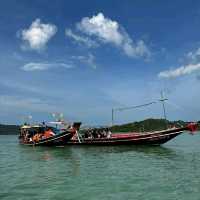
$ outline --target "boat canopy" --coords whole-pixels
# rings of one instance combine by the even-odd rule
[[[33,125],[30,127],[35,128],[39,128],[44,126],[38,125]]]
[[[63,122],[57,122],[51,121],[53,122],[48,122],[46,123],[58,125],[63,125]]]
[[[31,127],[32,126],[25,125],[20,128],[22,129],[30,129]]]
[[[20,128],[22,129],[29,129],[40,128],[44,127],[41,125],[25,125]]]

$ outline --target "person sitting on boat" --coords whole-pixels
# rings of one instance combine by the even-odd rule
[[[69,125],[67,129],[72,132],[74,132],[74,135],[76,133],[76,129],[73,125]]]
[[[32,138],[33,142],[38,142],[40,140],[41,136],[39,133],[37,133],[33,136],[33,140]]]
[[[45,130],[43,137],[44,135],[44,138],[48,138],[56,135],[55,134],[51,129],[52,128],[47,128],[46,132]]]
[[[83,133],[83,137],[86,138],[88,138],[88,131],[84,131]]]
[[[92,132],[92,134],[93,138],[97,138],[98,136],[97,129],[93,129]]]
[[[112,133],[108,128],[106,132],[107,132],[107,138],[110,138],[112,134]]]
[[[24,136],[25,141],[28,141],[29,139],[29,134],[27,130],[25,133],[25,138]]]
[[[96,137],[101,138],[102,138],[102,133],[100,129],[97,130],[97,134],[98,136]]]
[[[107,137],[107,130],[106,129],[102,129],[102,134],[103,138]]]
[[[91,139],[93,138],[92,133],[92,129],[89,129],[88,132],[88,138]]]

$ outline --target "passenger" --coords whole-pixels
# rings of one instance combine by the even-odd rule
[[[100,138],[103,138],[104,137],[102,129],[99,129]]]
[[[28,135],[29,135],[27,131],[25,134],[25,141],[28,141]]]
[[[87,130],[84,135],[85,138],[88,138],[89,137],[88,130]]]
[[[92,134],[92,130],[89,130],[88,133],[88,138],[91,139],[93,138]]]
[[[101,138],[101,135],[98,131],[97,137],[100,138]]]
[[[107,138],[110,138],[112,134],[112,133],[108,128],[107,130]]]
[[[49,127],[44,133],[44,138],[48,138],[54,136],[55,136],[55,132],[54,134],[53,132]]]
[[[77,140],[78,139],[77,134],[74,134],[72,138],[70,139],[74,140]]]
[[[38,142],[40,139],[40,134],[36,133],[38,134],[36,134],[33,136],[33,140],[34,142]]]
[[[104,130],[103,128],[102,133],[103,137],[105,138],[107,135],[105,128]]]
[[[94,138],[97,138],[98,137],[97,130],[98,129],[93,129],[93,133],[92,134]]]

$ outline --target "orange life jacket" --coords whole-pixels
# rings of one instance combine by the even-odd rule
[[[33,141],[36,142],[38,142],[40,139],[40,134],[35,134],[33,137]]]
[[[46,138],[47,138],[51,137],[55,135],[51,130],[47,130],[49,131],[45,131],[44,136]]]

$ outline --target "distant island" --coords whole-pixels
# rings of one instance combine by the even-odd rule
[[[6,125],[0,124],[0,135],[15,135],[19,134],[20,126],[16,125]]]
[[[151,119],[146,119],[142,121],[137,121],[135,122],[118,125],[115,125],[111,127],[111,130],[113,133],[118,132],[141,132],[149,131],[162,130],[167,128],[174,127],[174,126],[179,127],[184,126],[189,123],[181,120],[175,121],[170,121],[163,119],[157,119],[149,118]],[[20,125],[6,125],[0,124],[0,135],[15,135],[19,134]],[[200,124],[200,120],[198,123]],[[200,126],[199,129],[200,131]]]
[[[180,120],[174,121],[170,121],[163,119],[157,119],[149,118],[151,119],[146,119],[142,121],[135,122],[119,125],[114,125],[111,129],[112,132],[130,132],[128,131],[137,132],[146,132],[151,131],[162,130],[168,128],[174,127],[179,127],[186,126],[186,125],[191,122],[187,122]],[[198,122],[199,124],[200,122],[200,121]]]

